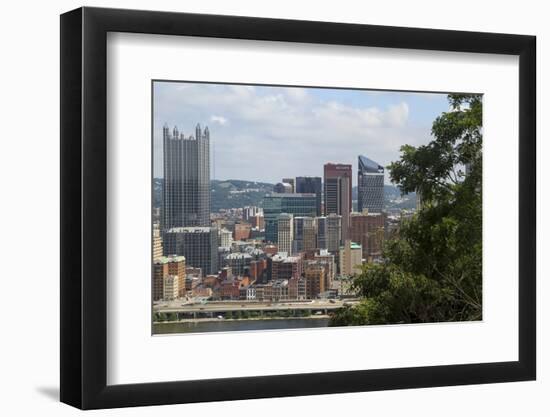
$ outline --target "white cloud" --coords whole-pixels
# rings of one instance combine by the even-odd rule
[[[310,97],[307,91],[307,89],[294,87],[295,88],[284,88],[284,92],[289,100],[298,103],[302,103],[306,102],[310,100]]]
[[[402,102],[397,105],[390,107],[388,111],[388,115],[387,115],[390,120],[390,124],[397,126],[404,126],[408,120],[409,112],[409,108],[406,102]]]
[[[216,123],[223,126],[224,124],[225,126],[228,122],[228,119],[222,116],[219,116],[213,115],[210,117],[210,121],[214,123]]]
[[[353,163],[355,168],[358,154],[364,154],[383,165],[399,158],[399,147],[406,143],[414,145],[429,142],[430,129],[420,129],[409,124],[409,105],[403,100],[382,106],[360,101],[344,100],[346,92],[342,90],[341,101],[333,94],[329,100],[321,93],[316,94],[305,88],[282,88],[235,85],[187,84],[184,91],[174,87],[182,84],[160,83],[155,87],[155,175],[162,171],[156,167],[161,164],[161,126],[166,122],[170,125],[178,125],[179,130],[191,135],[196,123],[210,123],[211,140],[216,142],[216,177],[276,181],[284,176],[313,175],[322,176],[322,165],[327,162]]]

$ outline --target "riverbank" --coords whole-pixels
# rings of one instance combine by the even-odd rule
[[[295,317],[281,318],[283,317],[263,318],[235,319],[207,319],[187,320],[167,322],[153,322],[153,334],[203,333],[208,332],[247,331],[262,330],[278,330],[304,328],[317,328],[328,327],[329,321],[329,317],[325,315],[321,316]]]
[[[244,321],[260,321],[283,320],[305,320],[326,319],[330,319],[329,315],[312,315],[305,317],[286,317],[282,316],[272,317],[261,317],[239,318],[209,318],[187,319],[168,321],[154,321],[153,324],[156,325],[180,323],[190,323],[213,322],[221,322]]]

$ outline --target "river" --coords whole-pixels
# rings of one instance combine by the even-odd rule
[[[213,332],[243,331],[260,330],[290,329],[305,328],[313,328],[328,327],[329,318],[309,318],[307,319],[280,319],[258,320],[229,320],[171,323],[154,323],[153,328],[154,334],[194,333]]]

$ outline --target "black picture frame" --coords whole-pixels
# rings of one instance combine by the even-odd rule
[[[61,321],[61,401],[82,409],[89,409],[276,397],[533,380],[536,376],[536,123],[536,38],[532,36],[274,19],[83,7],[61,15],[61,301],[60,315]],[[514,55],[519,56],[519,290],[519,361],[505,362],[248,377],[107,386],[107,274],[107,121],[106,98],[107,93],[106,50],[108,32],[120,32],[328,44]]]

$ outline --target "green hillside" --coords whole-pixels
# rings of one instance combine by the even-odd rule
[[[212,211],[215,212],[220,209],[239,208],[246,206],[262,206],[262,202],[264,195],[272,191],[274,184],[242,180],[211,180],[211,201]],[[398,188],[391,185],[384,185],[386,209],[408,209],[416,207],[416,195],[412,193],[402,197]],[[160,207],[161,203],[163,180],[156,177],[153,181],[153,203],[155,207]],[[353,187],[352,192],[352,199],[357,200],[357,187]]]

